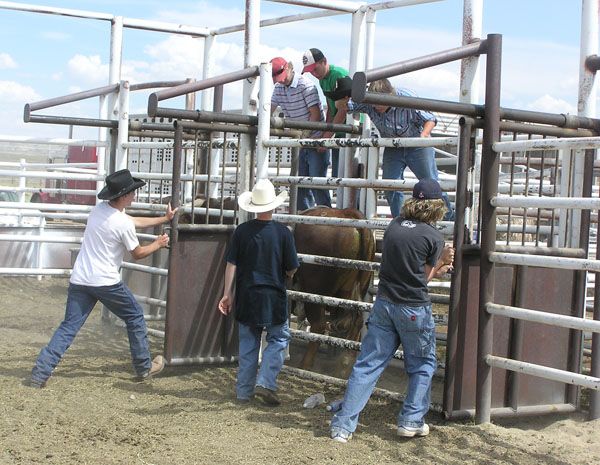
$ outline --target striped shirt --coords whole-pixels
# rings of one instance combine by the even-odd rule
[[[370,104],[356,104],[351,99],[348,103],[348,108],[350,112],[359,113],[366,113],[377,128],[381,137],[420,137],[425,122],[430,121],[438,122],[432,113],[424,111],[405,108],[389,107],[385,112],[381,113],[375,110],[374,106]],[[417,95],[407,90],[396,88],[397,95],[413,97]]]
[[[313,83],[303,76],[295,73],[290,85],[286,86],[280,82],[275,85],[271,101],[272,109],[280,106],[286,118],[304,121],[309,121],[310,115],[309,107],[317,105],[321,114],[320,121],[324,121],[322,107],[317,88]]]

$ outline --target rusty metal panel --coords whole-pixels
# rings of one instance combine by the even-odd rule
[[[463,264],[461,272],[461,288],[459,292],[457,348],[455,357],[448,360],[447,370],[455,373],[454,388],[452,395],[452,411],[475,409],[476,389],[479,289],[479,253],[468,253],[463,255]],[[573,313],[574,271],[551,269],[529,267],[520,271],[517,281],[514,267],[496,265],[494,303],[517,306],[568,315]],[[578,348],[570,348],[570,330],[536,323],[524,322],[521,351],[521,360],[564,370],[568,368],[569,352]],[[544,405],[567,403],[565,384],[519,374],[518,393],[518,406]],[[504,357],[510,357],[511,345],[515,336],[511,329],[511,318],[493,317],[493,354]],[[492,408],[509,407],[509,371],[493,368]],[[515,302],[517,284],[523,288],[521,302]]]
[[[567,270],[527,267],[521,275],[521,284],[526,290],[522,307],[564,315],[572,315],[573,307],[574,272]],[[544,324],[529,322],[524,322],[524,334],[522,360],[528,362],[542,365],[563,370],[568,370],[570,337],[571,330]],[[520,380],[518,393],[519,405],[556,404],[566,402],[565,387],[563,383],[543,379],[526,375],[519,374]]]
[[[222,361],[236,356],[238,347],[235,321],[232,315],[225,317],[217,310],[217,305],[223,293],[226,250],[232,231],[179,231],[177,241],[172,244],[168,283],[168,297],[165,328],[165,357],[168,362],[179,359],[192,359],[198,362]]]

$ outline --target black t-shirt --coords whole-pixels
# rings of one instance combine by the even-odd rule
[[[299,264],[293,236],[287,227],[280,223],[273,221],[252,220],[238,226],[233,234],[226,259],[230,263],[236,265],[235,317],[239,321],[250,326],[265,326],[282,324],[288,318],[286,290],[285,286],[286,272],[298,268]]]
[[[379,288],[378,292],[384,299],[393,303],[414,306],[430,304],[425,273],[425,264],[435,266],[444,246],[443,235],[431,225],[411,220],[405,220],[401,217],[397,217],[389,225],[384,236],[382,260],[379,276]]]

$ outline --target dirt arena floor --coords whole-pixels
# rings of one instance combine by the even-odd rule
[[[96,310],[58,368],[46,389],[36,391],[25,384],[35,357],[63,316],[67,281],[63,279],[0,278],[0,464],[287,464],[478,464],[600,464],[600,422],[585,422],[582,415],[545,417],[478,426],[470,422],[451,423],[434,414],[428,418],[432,431],[428,438],[404,440],[395,437],[395,415],[401,404],[373,398],[364,410],[356,436],[347,444],[335,443],[328,438],[329,415],[324,408],[302,409],[302,402],[310,394],[321,391],[330,400],[340,396],[342,390],[284,375],[280,378],[283,404],[278,408],[268,408],[256,403],[242,407],[234,402],[235,366],[167,368],[162,376],[148,383],[133,382],[125,331],[118,329],[104,329]],[[161,342],[152,337],[153,353],[161,352]]]

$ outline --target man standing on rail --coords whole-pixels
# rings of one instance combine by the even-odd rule
[[[317,89],[309,80],[294,72],[293,64],[280,57],[271,59],[272,69],[272,78],[275,85],[271,101],[272,111],[274,114],[279,105],[286,118],[304,121],[324,122],[322,107]],[[304,147],[300,150],[298,176],[326,177],[329,164],[329,150],[322,148]],[[301,211],[320,205],[332,207],[328,189],[316,189],[298,188],[297,209]],[[312,139],[322,137],[322,131],[307,131]]]
[[[105,186],[97,196],[104,201],[94,207],[88,218],[81,248],[74,265],[69,284],[65,316],[46,347],[42,349],[33,368],[30,383],[32,387],[43,388],[98,301],[126,323],[133,366],[139,380],[149,379],[163,370],[165,362],[161,355],[151,359],[143,310],[121,278],[120,269],[125,251],[129,251],[134,259],[139,260],[168,245],[169,237],[164,233],[149,245],[140,245],[134,228],[146,228],[169,222],[177,210],[172,210],[169,203],[165,216],[159,217],[131,217],[123,211],[130,206],[135,196],[135,190],[146,184],[141,179],[133,178],[129,170],[123,169],[107,176]]]
[[[427,138],[431,137],[431,133],[437,122],[433,114],[424,111],[407,108],[353,102],[350,98],[352,81],[349,77],[338,80],[337,98],[336,105],[340,114],[344,114],[349,111],[355,113],[366,113],[377,128],[381,137],[390,138],[416,137]],[[404,179],[404,172],[407,166],[419,180],[432,179],[437,181],[439,177],[435,157],[434,147],[385,147],[383,155],[382,179]],[[369,84],[369,92],[403,96],[415,96],[411,92],[405,89],[395,88],[388,79],[380,79]],[[388,191],[384,194],[390,207],[392,217],[396,217],[400,214],[404,198],[402,191]],[[447,210],[444,220],[450,221],[454,219],[454,210],[446,193],[443,193],[443,197]]]

